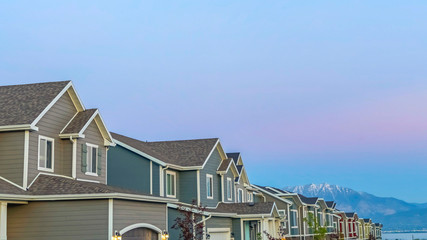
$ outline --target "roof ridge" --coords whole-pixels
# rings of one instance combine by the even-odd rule
[[[72,81],[73,80],[65,80],[63,81],[54,81],[46,82],[32,83],[18,84],[6,85],[2,85],[0,86],[1,88],[4,87],[10,87],[19,86],[23,86],[28,85],[26,86],[33,85],[49,84],[56,83],[66,83],[66,82],[68,83]]]

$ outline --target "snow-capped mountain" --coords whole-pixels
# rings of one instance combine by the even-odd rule
[[[375,221],[380,221],[384,223],[386,229],[406,230],[410,228],[414,229],[427,228],[427,222],[420,225],[407,226],[405,225],[404,229],[399,224],[399,222],[407,222],[403,218],[410,218],[411,222],[419,222],[412,219],[418,217],[411,214],[404,214],[416,211],[425,211],[425,204],[413,204],[394,198],[390,198],[378,197],[368,193],[356,191],[352,189],[335,185],[325,183],[323,184],[310,184],[302,186],[285,187],[284,190],[290,191],[304,195],[308,197],[321,197],[327,201],[332,200],[337,203],[337,208],[345,212],[356,211],[360,218],[367,217],[371,218]],[[396,216],[402,216],[402,221],[397,222],[390,219],[396,219]]]

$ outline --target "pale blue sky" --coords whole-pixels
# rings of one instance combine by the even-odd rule
[[[0,77],[2,85],[72,79],[87,107],[98,107],[111,130],[145,140],[160,140],[220,137],[226,151],[241,151],[252,182],[279,186],[328,182],[383,196],[392,196],[414,202],[427,202],[427,43],[427,2],[423,1],[222,1],[3,1],[0,5]]]

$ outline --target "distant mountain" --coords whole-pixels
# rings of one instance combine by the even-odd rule
[[[413,204],[394,198],[390,198],[378,197],[368,193],[356,191],[352,189],[326,183],[324,184],[311,184],[302,186],[286,187],[283,189],[285,190],[298,193],[310,197],[319,197],[337,202],[337,208],[345,212],[356,211],[361,218],[371,218],[377,222],[383,222],[385,230],[404,230],[427,229],[427,204]]]

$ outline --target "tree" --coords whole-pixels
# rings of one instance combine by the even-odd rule
[[[204,230],[204,221],[202,220],[206,207],[197,204],[196,200],[193,200],[191,206],[178,205],[178,209],[180,216],[175,219],[175,222],[171,229],[176,229],[180,231],[179,239],[186,240],[203,240]]]
[[[325,240],[326,238],[326,233],[328,232],[327,228],[320,225],[317,219],[312,212],[308,212],[308,217],[304,218],[304,220],[313,231],[314,236],[314,240]]]

